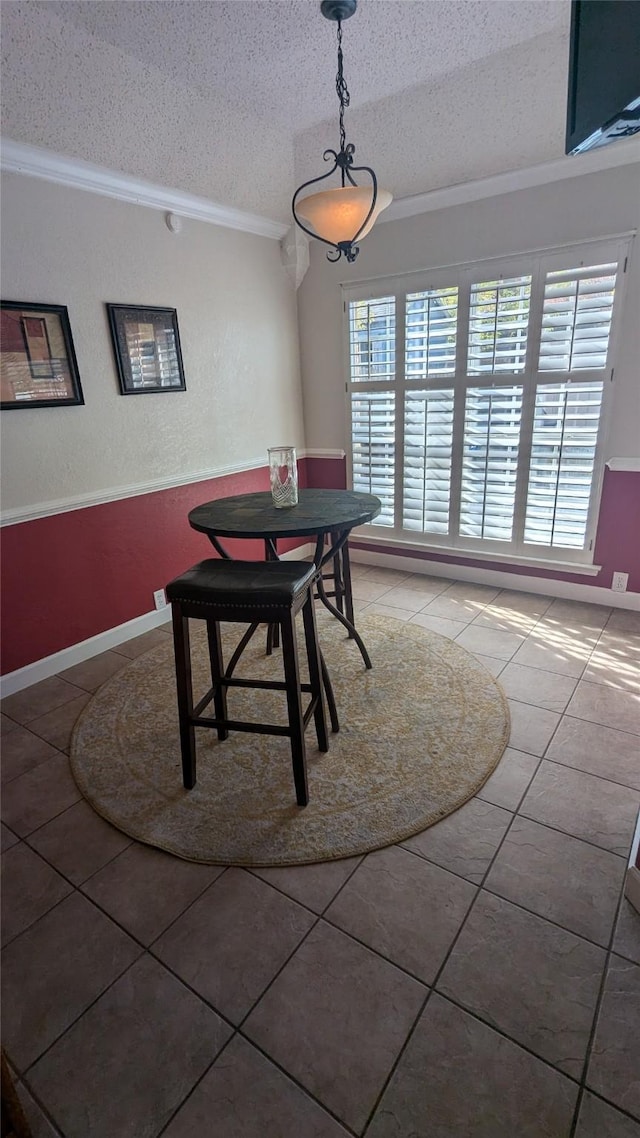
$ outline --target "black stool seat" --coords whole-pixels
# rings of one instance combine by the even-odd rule
[[[168,584],[166,591],[172,610],[183,777],[185,789],[193,788],[196,780],[195,726],[215,728],[221,742],[234,730],[289,736],[291,743],[292,761],[297,802],[305,806],[308,801],[304,732],[310,717],[314,718],[319,750],[327,752],[328,744],[322,685],[323,678],[330,701],[334,731],[338,726],[329,678],[318,648],[313,602],[314,586],[318,573],[316,566],[300,562],[248,562],[225,559],[208,559],[197,564]],[[263,623],[277,627],[282,633],[284,681],[235,678],[233,672],[242,652],[258,625]],[[231,720],[227,710],[227,689],[232,687],[272,689],[285,691],[288,711],[288,726]],[[189,618],[206,621],[212,686],[194,708],[193,701],[189,629]],[[225,670],[222,654],[220,622],[250,623]],[[302,610],[309,675],[309,684],[300,681],[295,617]],[[309,693],[310,699],[304,712],[302,706],[302,693]],[[215,716],[202,714],[213,701]]]
[[[302,594],[317,574],[316,567],[305,562],[250,562],[221,559],[208,559],[197,564],[167,585],[166,593],[169,600],[181,600],[196,603],[211,604],[214,599],[216,604],[239,605],[254,607],[292,605],[297,597]]]

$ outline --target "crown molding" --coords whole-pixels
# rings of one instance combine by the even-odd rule
[[[152,183],[79,159],[73,159],[46,149],[3,138],[0,142],[0,170],[34,177],[184,217],[281,241],[292,227],[287,223],[281,223],[207,199]],[[624,165],[640,162],[640,143],[632,138],[579,155],[565,156],[547,163],[450,186],[395,200],[378,219],[378,225],[427,212]]]
[[[437,189],[409,197],[394,200],[377,220],[378,225],[432,211],[533,187],[629,164],[640,163],[640,142],[635,139],[622,141],[579,155],[565,156],[549,162],[480,179]]]
[[[0,144],[0,168],[4,171],[37,178],[104,196],[224,227],[281,241],[289,229],[289,223],[281,223],[200,197],[168,188],[81,160],[67,157],[46,149],[3,138]]]

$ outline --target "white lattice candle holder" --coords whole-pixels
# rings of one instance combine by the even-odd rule
[[[270,483],[273,502],[276,508],[288,508],[298,504],[298,480],[296,452],[294,447],[285,446],[268,449],[270,476]]]

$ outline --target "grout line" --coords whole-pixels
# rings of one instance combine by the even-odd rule
[[[615,786],[630,790],[640,796],[640,787],[631,785],[630,783],[624,783],[620,779],[608,778],[603,775],[574,766],[565,762],[558,758],[550,757],[545,755],[545,761],[554,765],[599,779],[604,782],[608,782]],[[629,735],[630,739],[635,739],[635,735]],[[588,839],[581,838],[580,840],[588,841]],[[590,842],[589,844],[595,845],[595,843]],[[582,723],[587,721],[578,721]],[[599,848],[607,848],[605,847],[596,847]]]
[[[48,1108],[43,1103],[33,1089],[30,1083],[21,1076],[18,1075],[16,1081],[16,1090],[19,1092],[20,1085],[25,1089],[36,1104],[52,1131],[50,1138],[65,1138],[62,1131],[59,1128]],[[21,1099],[21,1101],[24,1110],[24,1104]],[[43,1138],[48,1137],[43,1135]]]
[[[175,1109],[165,1123],[152,1138],[161,1138],[176,1117],[211,1070],[215,1064],[239,1033],[234,1029],[219,1051],[215,1055],[200,1077],[194,1083],[184,1097],[179,1102]]]
[[[476,892],[470,904],[458,930],[449,947],[433,980],[424,1002],[404,1043],[400,1050],[392,1067],[382,1087],[373,1109],[367,1120],[363,1133],[365,1133],[373,1118],[391,1081],[394,1076],[414,1034],[418,1023],[422,1018],[431,994],[435,991],[437,983],[474,908],[483,885],[497,855],[502,846],[516,815],[512,814],[511,820],[508,824],[504,834],[493,855],[480,883],[471,883],[476,885]]]
[[[167,963],[155,955],[150,947],[148,951],[159,964],[164,967],[218,1015],[233,1028],[232,1034],[222,1049],[214,1058],[206,1071],[191,1089],[172,1117],[182,1108],[195,1089],[218,1059],[224,1049],[237,1034],[250,1045],[257,1050],[289,1080],[295,1084],[303,1093],[318,1105],[345,1128],[349,1134],[356,1135],[354,1131],[321,1100],[314,1095],[312,1091],[297,1080],[295,1076],[285,1068],[271,1055],[267,1052],[254,1040],[241,1030],[249,1017],[307,938],[320,922],[324,913],[344,887],[359,867],[366,855],[362,855],[357,864],[325,907],[320,915],[301,904],[301,908],[313,915],[314,921],[267,985],[258,996],[249,1009],[237,1024],[232,1023],[209,1000],[196,990]],[[292,897],[263,879],[251,871],[250,867],[233,867],[229,866],[224,868],[240,868],[250,873],[264,885],[272,888],[291,902],[300,904]],[[209,888],[215,885],[215,881],[210,884]],[[165,1126],[161,1132],[165,1131]]]
[[[624,897],[624,878],[620,890],[608,945],[606,952],[606,957],[593,1016],[590,1034],[588,1039],[580,1081],[580,1089],[577,1100],[573,1122],[569,1138],[574,1138],[575,1133],[578,1122],[581,1104],[585,1089],[589,1089],[586,1082],[594,1044],[600,1013],[604,999],[605,986],[609,973],[618,920]]]

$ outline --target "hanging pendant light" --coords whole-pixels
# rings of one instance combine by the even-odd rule
[[[322,154],[325,161],[333,160],[333,166],[328,172],[301,185],[293,195],[292,210],[295,223],[311,237],[319,239],[332,248],[326,257],[335,263],[343,254],[348,262],[354,262],[359,252],[358,242],[369,233],[381,211],[392,202],[392,193],[378,188],[376,175],[370,167],[353,165],[355,145],[346,143],[344,124],[344,111],[351,101],[343,73],[342,22],[354,14],[358,0],[321,0],[321,12],[327,19],[337,22],[338,64],[336,87],[340,105],[340,148],[338,152],[328,149]],[[302,192],[332,176],[336,170],[340,171],[341,187],[319,191],[299,199]],[[358,185],[354,177],[355,173],[369,175],[365,185]]]

